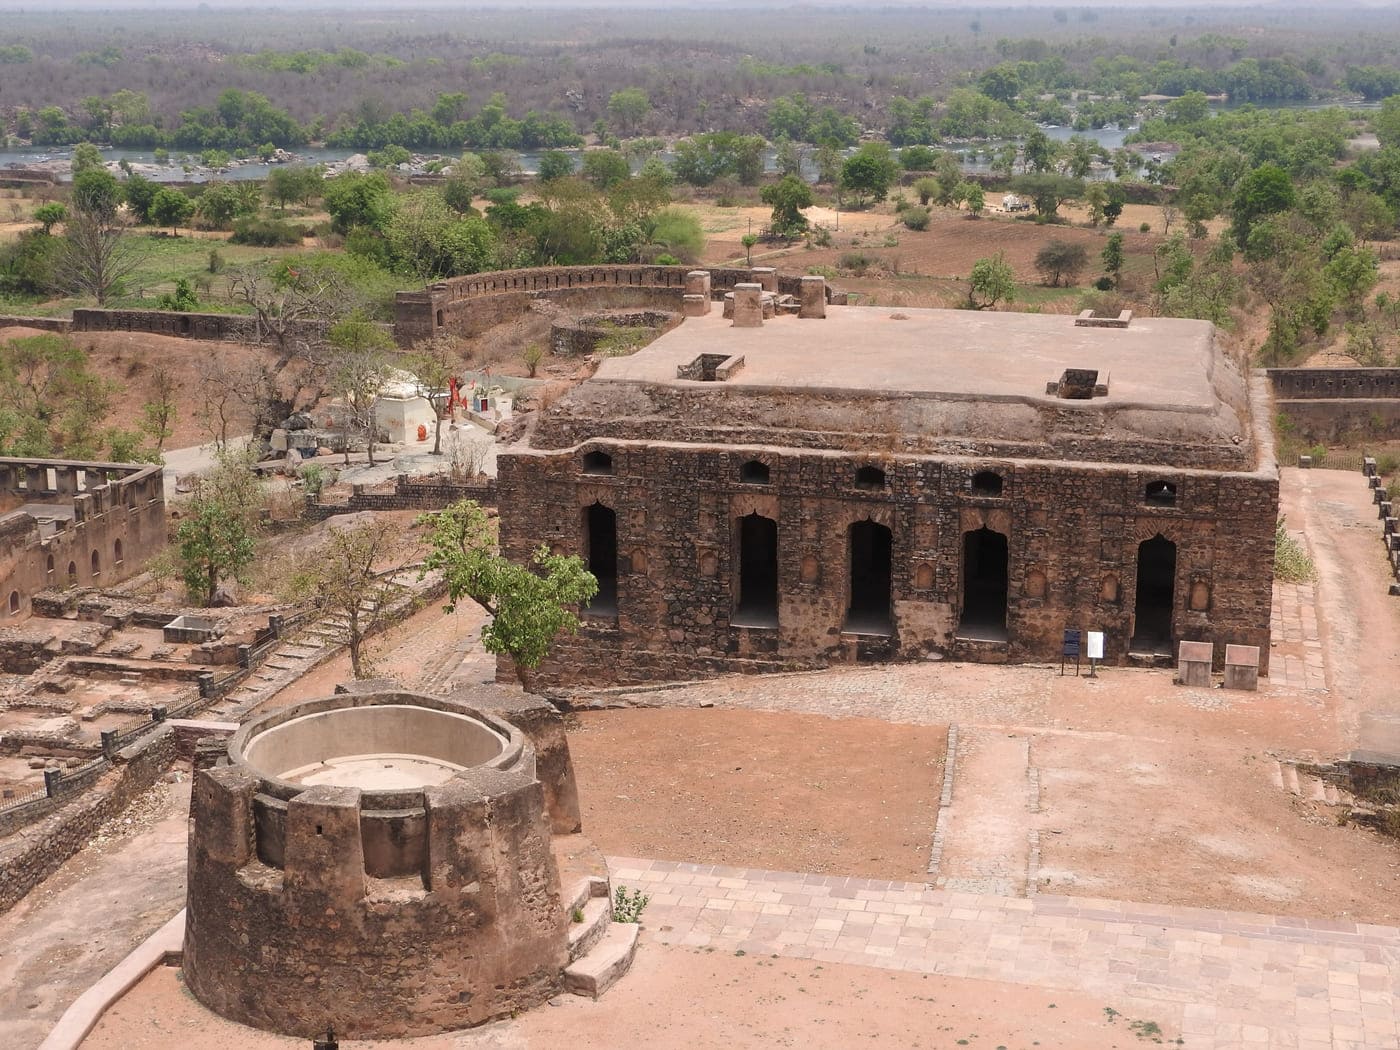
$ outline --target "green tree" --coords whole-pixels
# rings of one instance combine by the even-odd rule
[[[1373,125],[1378,139],[1382,148],[1400,147],[1400,95],[1392,95],[1382,100],[1380,109],[1373,118]]]
[[[325,542],[298,560],[287,580],[288,597],[311,608],[331,632],[331,638],[348,648],[352,674],[358,680],[374,673],[365,649],[367,638],[389,624],[395,601],[408,591],[402,580],[408,551],[401,525],[380,519],[348,527],[336,527],[333,522]]]
[[[760,195],[762,201],[773,209],[770,219],[770,228],[775,235],[783,237],[800,236],[808,229],[808,220],[801,212],[814,204],[814,197],[810,186],[803,179],[789,174],[775,183],[771,183],[763,188]]]
[[[1036,254],[1034,265],[1051,287],[1058,287],[1062,279],[1068,287],[1088,263],[1088,254],[1086,248],[1081,244],[1054,239],[1045,244]]]
[[[1083,196],[1085,189],[1084,181],[1066,176],[1051,173],[1022,175],[1012,180],[1011,187],[1015,192],[1029,198],[1035,207],[1037,216],[1044,219],[1057,215],[1059,206],[1067,201]]]
[[[1122,233],[1115,233],[1110,235],[1101,254],[1104,271],[1111,279],[1115,288],[1119,287],[1121,276],[1121,270],[1125,260],[1124,245],[1124,237]]]
[[[379,326],[359,316],[351,316],[332,325],[327,334],[327,341],[331,349],[330,385],[344,398],[346,429],[345,462],[349,463],[349,431],[356,428],[365,438],[369,464],[373,467],[377,433],[375,413],[381,391],[390,374],[390,356],[395,348],[392,336]]]
[[[0,341],[0,455],[40,457],[93,458],[99,453],[100,424],[110,409],[113,392],[111,385],[90,368],[86,353],[67,337],[47,334]]]
[[[323,199],[335,232],[344,234],[358,227],[380,232],[386,227],[394,211],[392,190],[387,178],[381,173],[366,174],[347,172],[325,181]]]
[[[607,104],[607,109],[610,120],[626,135],[635,134],[637,129],[652,108],[648,93],[640,87],[628,87],[612,93]]]
[[[137,225],[142,225],[151,222],[150,210],[156,194],[162,188],[159,184],[138,174],[131,174],[122,185],[122,195],[127,205],[128,212]]]
[[[71,203],[75,211],[98,217],[106,221],[114,221],[123,197],[121,186],[115,176],[99,167],[86,169],[74,177]]]
[[[964,184],[965,188],[960,191],[962,198],[967,204],[970,217],[974,219],[979,218],[986,206],[985,192],[980,184],[973,182]]]
[[[539,158],[537,177],[540,182],[548,182],[572,175],[574,171],[574,165],[572,157],[563,151],[555,150],[542,152]]]
[[[424,283],[434,279],[478,272],[491,267],[495,262],[497,243],[492,227],[479,217],[458,215],[448,207],[440,194],[429,190],[401,199],[384,233],[395,267],[412,275]]]
[[[840,188],[854,195],[856,207],[862,207],[868,201],[880,202],[886,198],[890,186],[898,176],[898,166],[887,145],[880,143],[867,143],[849,157],[841,167]]]
[[[1084,201],[1088,211],[1091,226],[1096,228],[1103,223],[1105,215],[1105,207],[1108,202],[1107,192],[1101,182],[1093,182],[1086,186]]]
[[[471,153],[464,153],[460,159],[452,166],[452,170],[441,188],[444,201],[455,211],[462,215],[472,211],[474,199],[485,185],[485,170],[480,157]]]
[[[195,212],[203,227],[219,230],[228,229],[235,218],[244,214],[245,200],[231,183],[213,183],[206,187],[196,203]]]
[[[67,215],[67,209],[61,202],[49,202],[36,208],[33,214],[34,220],[40,223],[44,234],[49,236],[54,225],[63,221]]]
[[[151,216],[158,225],[171,227],[173,234],[178,235],[178,226],[187,225],[194,215],[196,204],[190,197],[178,190],[163,187],[156,194],[151,206]]]
[[[840,149],[829,143],[818,144],[815,156],[815,163],[818,173],[819,182],[826,185],[833,185],[837,183],[840,177],[842,161],[842,155]]]
[[[433,408],[435,418],[433,455],[441,455],[441,431],[444,411],[450,392],[450,382],[460,369],[463,363],[455,337],[441,332],[431,340],[415,345],[414,352],[402,361],[414,379],[419,395],[425,398]]]
[[[993,308],[1000,302],[1012,303],[1015,296],[1015,277],[1010,265],[1005,261],[1004,252],[998,252],[997,256],[981,258],[975,262],[969,278],[968,307],[977,310]]]
[[[302,204],[319,195],[324,180],[322,167],[318,166],[275,166],[269,173],[266,182],[266,192],[269,200],[277,206],[279,211],[284,211],[288,204]]]
[[[250,455],[219,452],[214,470],[197,477],[175,535],[176,553],[181,575],[191,600],[198,605],[207,606],[213,603],[224,580],[232,579],[245,582],[256,551],[254,538],[260,497]]]
[[[441,572],[447,584],[448,602],[444,610],[450,612],[464,599],[473,601],[493,618],[481,634],[486,650],[510,658],[522,687],[531,688],[530,673],[540,665],[560,631],[575,633],[581,624],[574,609],[597,595],[598,583],[578,556],[555,555],[542,546],[533,553],[527,566],[514,563],[498,552],[493,526],[482,508],[472,501],[462,501],[423,519],[430,529],[430,552],[424,562],[423,573]]]
[[[100,149],[91,142],[80,142],[73,146],[71,165],[72,174],[75,180],[82,173],[95,170],[106,170]]]
[[[1289,210],[1296,204],[1297,196],[1288,173],[1275,164],[1264,164],[1250,172],[1239,182],[1231,206],[1232,232],[1236,245],[1242,250],[1248,250],[1252,226],[1261,218]]]
[[[625,155],[614,149],[601,149],[584,152],[581,171],[582,177],[599,191],[606,191],[618,184],[627,180],[631,175],[630,164]]]

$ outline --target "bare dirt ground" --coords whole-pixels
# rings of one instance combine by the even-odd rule
[[[607,854],[685,860],[702,857],[711,863],[789,871],[849,874],[896,880],[923,879],[942,780],[946,731],[943,727],[897,726],[875,720],[719,709],[587,712],[571,726],[570,740],[589,837]]]
[[[165,448],[189,447],[210,441],[210,432],[198,418],[202,367],[213,356],[235,369],[263,357],[269,364],[276,358],[272,349],[227,342],[206,342],[145,333],[119,332],[85,332],[74,334],[74,341],[86,351],[91,368],[113,385],[112,409],[103,424],[131,429],[139,427],[142,420],[141,405],[148,398],[151,375],[158,367],[170,371],[174,383],[177,412]],[[251,418],[241,405],[232,404],[229,436],[246,433]],[[14,326],[0,328],[0,340],[45,334],[37,330]]]
[[[749,1050],[789,1047],[842,1050],[861,1045],[919,1050],[950,1050],[955,1047],[1015,1050],[1114,1050],[1143,1045],[1126,1027],[1137,1015],[1111,1019],[1101,998],[1005,983],[886,971],[835,963],[817,963],[648,944],[625,979],[597,1003],[565,995],[515,1019],[464,1032],[390,1043],[342,1040],[345,1050],[393,1045],[408,1050],[554,1050],[562,1045],[584,1050],[688,1050],[721,1046]],[[223,1020],[202,1009],[180,983],[175,970],[157,969],[109,1012],[83,1044],[84,1050],[150,1050],[196,1045],[212,1050],[301,1050],[307,1042],[260,1032]]]

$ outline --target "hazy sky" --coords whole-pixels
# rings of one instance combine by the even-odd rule
[[[265,0],[206,0],[203,5],[187,0],[0,0],[0,10],[33,12],[73,10],[169,9],[190,11],[199,6],[224,9],[277,8],[283,10],[343,10],[348,9],[377,10],[439,8],[451,9],[532,7],[643,8],[693,7],[694,0],[494,0],[325,0],[270,2]],[[1211,10],[1249,8],[1291,8],[1316,12],[1363,8],[1392,8],[1396,0],[1223,0],[1063,0],[992,0],[983,4],[970,0],[875,0],[869,4],[860,0],[717,0],[716,8],[772,8],[829,6],[849,8],[894,6],[969,11],[1026,7],[1081,9],[1086,7],[1109,8],[1193,8]]]

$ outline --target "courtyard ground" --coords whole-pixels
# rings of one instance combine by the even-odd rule
[[[1315,585],[1278,588],[1272,676],[1257,695],[1173,686],[1168,672],[1106,668],[1093,680],[1043,666],[997,667],[938,663],[848,668],[817,674],[728,679],[606,697],[621,710],[581,712],[572,742],[589,832],[614,860],[614,880],[653,893],[637,970],[598,1004],[570,1000],[488,1029],[420,1043],[424,1047],[711,1045],[924,1045],[1104,1047],[1142,1045],[1107,1009],[1159,1026],[1193,1046],[1400,1047],[1393,1009],[1400,944],[1400,850],[1370,832],[1338,821],[1339,809],[1288,791],[1284,774],[1293,758],[1330,758],[1355,746],[1361,711],[1399,708],[1400,602],[1389,597],[1375,512],[1359,473],[1283,471],[1283,503],[1290,527],[1305,529],[1319,570]],[[22,1047],[101,971],[97,962],[36,974],[11,961],[11,942],[27,957],[62,942],[95,899],[179,900],[184,843],[173,836],[140,844],[141,866],[120,856],[61,875],[0,922],[10,979],[41,990],[0,1000],[0,1032]],[[161,969],[118,1005],[87,1046],[294,1046],[209,1017]],[[432,607],[387,638],[380,664],[423,686],[489,678],[490,661],[472,640],[480,618],[454,622]],[[110,960],[169,915],[174,903],[97,936]],[[957,727],[949,805],[939,806],[947,726]],[[931,817],[937,814],[937,864],[926,875]],[[177,820],[181,799],[170,798],[165,819]]]

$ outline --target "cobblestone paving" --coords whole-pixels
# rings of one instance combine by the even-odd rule
[[[730,676],[716,680],[687,683],[677,688],[588,694],[574,699],[581,706],[708,706],[816,713],[840,717],[868,717],[901,724],[940,725],[949,723],[1047,725],[1051,722],[1047,710],[1052,682],[1045,666],[1026,665],[997,667],[994,684],[969,680],[961,665],[935,663],[835,668],[818,672],[753,676]]]
[[[1275,581],[1273,589],[1271,637],[1277,651],[1271,657],[1269,684],[1299,691],[1322,692],[1328,689],[1317,615],[1315,587],[1313,583],[1286,583]]]
[[[1127,1005],[1172,1029],[1179,1028],[1187,1048],[1287,1048],[1291,1050],[1396,1050],[1400,1045],[1396,1000],[1400,991],[1400,929],[1375,925],[1055,896],[1018,899],[931,890],[920,884],[776,872],[630,858],[609,858],[614,883],[641,889],[652,897],[645,915],[645,936],[657,942],[1085,991],[1121,1010]]]

